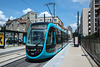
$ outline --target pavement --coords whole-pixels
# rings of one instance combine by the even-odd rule
[[[51,60],[46,63],[43,67],[98,67],[98,66],[93,60],[81,46],[77,47],[74,47],[73,43],[69,43],[66,47],[51,59]]]

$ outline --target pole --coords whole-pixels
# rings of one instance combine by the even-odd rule
[[[54,11],[54,18],[55,16],[55,2],[53,7]]]
[[[79,33],[79,10],[77,13],[77,25],[78,35]]]
[[[44,15],[44,23],[45,21],[45,13]]]

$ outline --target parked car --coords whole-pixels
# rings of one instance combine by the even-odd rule
[[[23,44],[23,40],[21,39],[20,38],[18,42],[20,43],[18,44]]]
[[[21,39],[18,40],[18,38],[14,38],[16,39],[9,37],[6,42],[8,44],[12,44],[20,42],[19,43],[19,44],[23,44],[23,40]]]

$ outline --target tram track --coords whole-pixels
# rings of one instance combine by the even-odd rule
[[[23,58],[26,57],[25,50],[24,49],[22,50],[15,51],[11,53],[10,52],[6,54],[6,53],[2,55],[0,55],[0,67],[1,67],[8,64],[18,60]]]
[[[9,56],[14,54],[18,54],[22,52],[23,51],[24,53],[25,51],[26,50],[23,50],[19,51],[14,52],[1,55],[0,54],[0,58]]]
[[[8,59],[4,61],[0,62],[0,64],[7,61],[18,58],[22,56],[26,56],[24,55],[26,54],[22,55],[12,58]]]

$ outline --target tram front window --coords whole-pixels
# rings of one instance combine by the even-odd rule
[[[28,36],[27,45],[30,46],[43,46],[44,36],[45,33],[44,32],[46,31],[42,30],[31,30]]]

